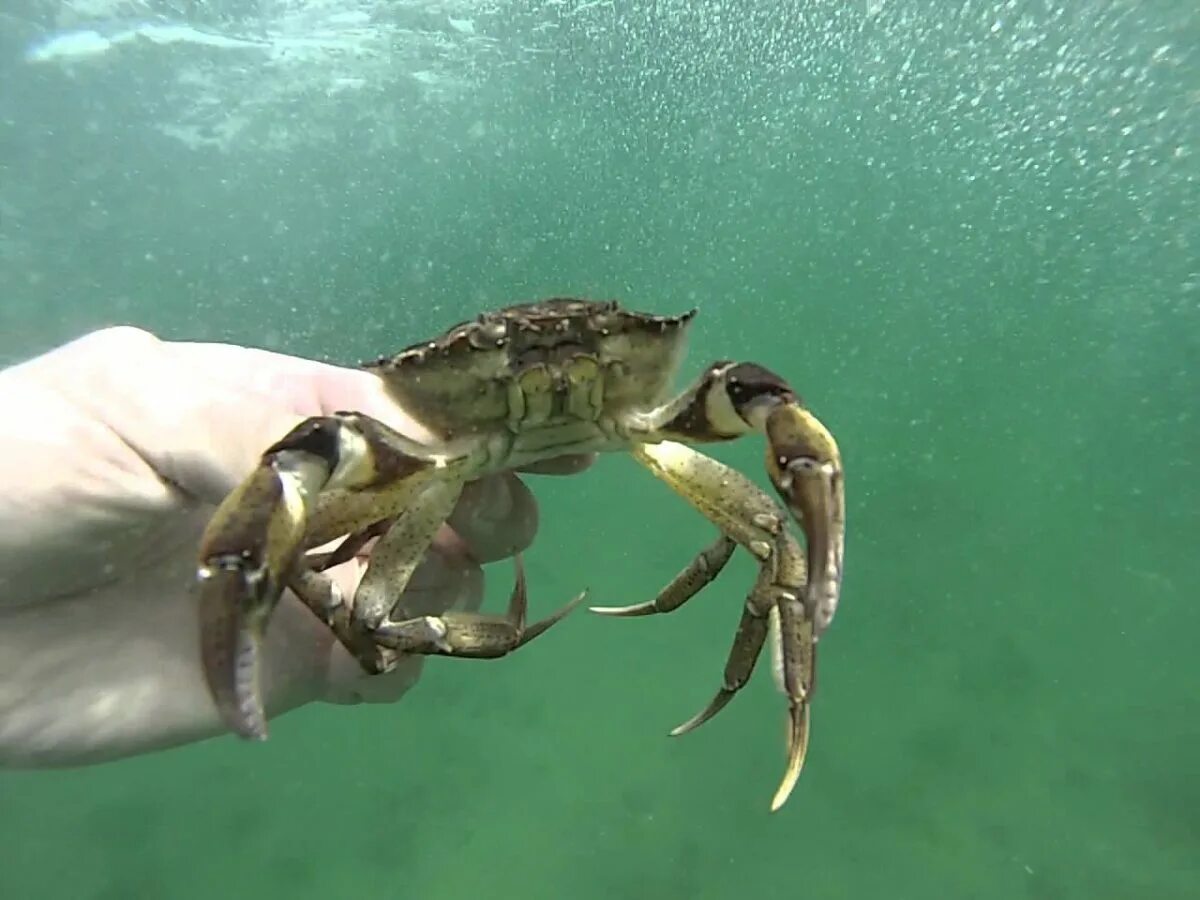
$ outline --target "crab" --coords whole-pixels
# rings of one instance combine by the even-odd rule
[[[198,575],[202,665],[209,691],[227,727],[245,738],[265,740],[268,728],[258,685],[257,660],[267,623],[284,587],[290,587],[369,673],[387,672],[404,653],[476,658],[501,658],[546,631],[582,601],[584,593],[544,620],[526,626],[526,583],[519,556],[508,612],[503,616],[463,611],[418,616],[405,610],[403,594],[410,577],[468,481],[563,455],[627,451],[712,523],[719,535],[652,600],[629,607],[591,607],[598,614],[629,617],[673,612],[714,580],[739,546],[758,562],[758,574],[747,596],[720,687],[706,708],[670,733],[685,734],[715,716],[747,681],[769,639],[776,680],[788,703],[787,763],[770,808],[777,811],[793,791],[807,752],[818,640],[834,618],[840,592],[845,531],[843,469],[836,441],[782,378],[755,362],[712,362],[682,394],[670,389],[696,309],[668,317],[626,310],[617,303],[558,298],[499,309],[453,327],[440,336],[363,366],[384,382],[388,394],[437,438],[421,444],[368,416],[351,411],[307,419],[265,451],[257,467],[217,508],[202,537]],[[766,436],[766,471],[782,506],[749,478],[688,445],[731,441],[754,431]],[[321,571],[354,556],[369,540],[377,540],[354,597],[341,597]],[[804,549],[788,527],[789,512],[804,534]]]

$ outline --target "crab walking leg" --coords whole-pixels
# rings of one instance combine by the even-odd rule
[[[817,638],[814,617],[808,614],[803,604],[793,595],[785,597],[777,607],[777,619],[773,621],[774,645],[777,677],[789,701],[788,760],[784,776],[771,804],[771,811],[778,811],[786,801],[798,779],[806,757],[810,730],[810,704],[816,689],[816,666]]]
[[[618,617],[632,617],[675,611],[698,593],[718,576],[730,558],[737,544],[723,533],[716,541],[697,555],[653,600],[624,607],[590,607],[590,611],[603,615]]]
[[[305,559],[310,568],[319,572],[347,562],[355,557],[371,540],[384,534],[392,526],[394,519],[385,519],[366,528],[349,535],[332,551],[321,553],[310,553]]]
[[[322,618],[367,672],[374,674],[393,667],[396,654],[379,653],[380,647],[404,653],[482,658],[493,658],[505,655],[533,639],[568,614],[586,595],[582,594],[546,620],[525,628],[526,586],[522,560],[516,559],[517,577],[508,615],[501,617],[471,612],[446,612],[438,616],[409,616],[402,606],[404,592],[437,531],[453,510],[464,488],[464,480],[448,472],[441,479],[431,482],[377,541],[349,609],[343,603]],[[328,603],[312,609],[320,616]]]
[[[775,607],[775,599],[770,591],[774,574],[774,565],[764,565],[745,603],[743,613],[726,664],[722,685],[708,705],[693,717],[670,731],[670,736],[681,736],[699,727],[721,711],[734,696],[750,679],[767,637],[771,613]]]
[[[484,658],[498,658],[530,642],[572,611],[586,597],[586,591],[546,619],[526,627],[527,591],[522,559],[516,557],[516,580],[507,615],[502,617],[470,612],[447,612],[437,616],[409,616],[403,606],[403,594],[441,524],[451,512],[462,491],[463,481],[451,478],[433,482],[388,529],[374,547],[352,603],[344,603],[329,578],[311,569],[297,573],[288,585],[327,626],[370,675],[393,669],[398,653]]]
[[[267,728],[258,679],[258,652],[267,623],[285,585],[293,578],[301,552],[402,512],[411,496],[439,474],[444,462],[418,458],[406,452],[404,439],[372,418],[349,413],[307,419],[264,453],[256,470],[222,502],[209,522],[201,541],[198,574],[201,659],[207,685],[224,722],[245,738],[266,739]],[[336,503],[323,508],[319,497],[327,490],[354,497],[353,515],[344,515]]]
[[[393,520],[386,521],[388,526],[372,549],[366,570],[350,603],[331,593],[332,582],[314,570],[298,573],[288,585],[320,620],[321,619],[366,672],[373,675],[388,671],[395,666],[395,654],[381,649],[374,632],[399,602],[438,529],[452,510],[461,494],[464,481],[448,475],[444,480],[433,481],[417,496],[410,499],[407,510]],[[338,556],[345,552],[342,548],[361,544],[357,538],[372,535],[377,529],[371,528],[352,535],[332,553],[335,563],[321,560],[322,569],[326,564],[335,564]]]
[[[516,576],[507,614],[503,616],[464,612],[448,612],[438,616],[423,616],[397,621],[388,620],[381,623],[373,634],[378,642],[399,652],[427,655],[440,655],[464,658],[491,659],[503,656],[530,642],[565,617],[583,601],[587,592],[583,592],[550,616],[530,626],[526,626],[527,586],[522,558],[518,553],[514,558]]]
[[[396,607],[414,572],[424,556],[438,529],[450,514],[462,492],[464,482],[458,479],[433,482],[396,521],[374,546],[365,572],[356,590],[351,617],[354,625],[360,630],[373,633]]]
[[[633,455],[726,534],[760,559],[760,573],[747,600],[725,669],[723,684],[707,707],[671,733],[679,736],[703,724],[719,712],[750,678],[767,636],[771,635],[778,664],[777,682],[789,701],[789,733],[785,774],[772,802],[771,811],[779,809],[791,793],[802,768],[808,745],[809,706],[815,686],[815,629],[803,597],[807,578],[803,552],[784,526],[775,503],[744,475],[682,444],[666,441],[658,444],[634,447]]]

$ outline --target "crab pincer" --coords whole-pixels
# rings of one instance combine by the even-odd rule
[[[220,714],[229,727],[244,738],[263,740],[268,734],[259,681],[259,653],[266,626],[301,553],[312,499],[329,478],[331,452],[323,430],[310,428],[264,453],[263,460],[253,474],[225,499],[211,519],[202,538],[198,574],[201,659],[208,687]]]

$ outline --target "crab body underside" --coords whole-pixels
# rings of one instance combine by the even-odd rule
[[[435,616],[406,614],[403,595],[409,579],[467,482],[484,475],[570,454],[627,451],[713,523],[720,534],[651,601],[629,607],[592,609],[610,615],[633,616],[674,611],[714,579],[739,545],[758,559],[760,572],[747,598],[720,689],[707,708],[671,733],[687,732],[717,713],[745,683],[769,638],[777,681],[789,704],[788,764],[772,808],[783,804],[800,773],[807,746],[817,640],[834,617],[840,589],[844,540],[842,465],[836,442],[783,379],[755,363],[714,362],[684,392],[670,394],[695,310],[676,317],[629,312],[616,304],[557,298],[484,314],[426,342],[366,365],[400,406],[436,437],[420,443],[369,417],[351,411],[304,421],[265,452],[257,469],[218,507],[202,539],[199,567],[202,659],[208,686],[226,724],[246,738],[265,738],[266,722],[257,681],[257,653],[266,624],[285,586],[292,588],[369,672],[387,671],[403,653],[489,658],[505,655],[545,631],[577,605],[583,594],[544,621],[526,627],[525,578],[518,556],[516,582],[506,616],[454,611]],[[767,472],[783,508],[745,476],[688,446],[735,439],[753,431],[765,435]],[[376,539],[365,574],[352,599],[341,597],[321,570],[350,558],[371,539]],[[799,523],[806,539],[804,551],[787,527],[785,508]],[[343,538],[332,553],[310,552]]]

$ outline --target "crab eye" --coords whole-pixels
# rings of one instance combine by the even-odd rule
[[[493,320],[479,323],[471,332],[469,339],[472,346],[482,349],[487,349],[492,346],[498,347],[503,346],[507,337],[507,325],[502,321]]]

